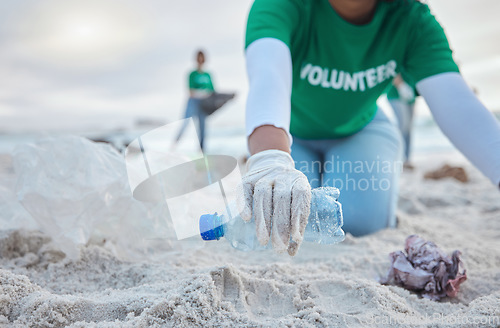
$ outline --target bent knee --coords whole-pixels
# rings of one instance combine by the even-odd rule
[[[370,234],[385,228],[392,227],[395,220],[395,209],[397,200],[397,196],[390,190],[385,192],[375,192],[363,194],[362,193],[342,195],[339,200],[342,204],[344,221],[344,231],[350,233],[355,236],[362,236]]]

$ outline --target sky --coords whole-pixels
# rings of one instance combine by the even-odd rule
[[[187,75],[194,66],[194,52],[201,47],[207,54],[207,69],[211,71],[217,91],[237,92],[237,98],[212,118],[210,124],[221,127],[243,125],[247,83],[243,50],[246,19],[252,0],[181,0],[149,0],[145,1],[129,0],[17,0],[0,2],[0,131],[47,130],[55,129],[64,130],[98,127],[112,128],[129,127],[135,118],[154,118],[164,121],[173,121],[182,117],[187,96]],[[500,19],[500,0],[428,0],[432,10],[445,28],[457,60],[468,83],[479,91],[479,96],[490,110],[500,110]]]

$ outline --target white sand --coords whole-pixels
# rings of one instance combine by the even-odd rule
[[[233,249],[225,241],[213,242],[200,247],[199,243],[184,242],[182,249],[175,247],[163,254],[162,262],[155,263],[131,263],[118,260],[105,247],[95,244],[83,248],[80,261],[69,261],[51,245],[50,239],[36,231],[0,231],[0,327],[148,327],[152,326],[177,327],[233,327],[238,326],[261,327],[316,327],[397,326],[403,323],[414,327],[477,326],[494,327],[500,325],[500,193],[471,166],[465,167],[471,178],[471,183],[465,184],[451,180],[439,181],[422,181],[423,170],[420,162],[420,169],[403,175],[399,211],[399,229],[380,232],[364,238],[347,237],[344,243],[335,246],[303,245],[295,258],[269,252],[243,253]],[[439,303],[422,298],[399,287],[379,285],[376,278],[385,273],[389,264],[388,255],[391,251],[403,249],[405,238],[412,233],[435,242],[446,252],[461,249],[468,276],[456,299],[447,299]],[[436,168],[441,164],[434,162],[432,167]]]

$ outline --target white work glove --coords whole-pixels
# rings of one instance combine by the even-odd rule
[[[310,210],[311,188],[305,175],[296,169],[292,157],[286,152],[278,150],[266,150],[249,157],[247,164],[247,173],[243,178],[242,185],[243,189],[240,193],[240,199],[238,203],[242,219],[248,222],[252,217],[252,207],[256,225],[256,234],[260,244],[267,245],[270,238],[274,249],[278,252],[288,251],[291,256],[296,254],[302,241]]]
[[[408,84],[403,81],[403,82],[398,85],[397,88],[399,96],[401,99],[407,102],[410,102],[414,100],[415,96],[414,90]]]

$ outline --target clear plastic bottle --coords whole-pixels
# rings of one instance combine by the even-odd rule
[[[337,200],[340,193],[338,189],[333,187],[321,187],[312,190],[311,205],[310,213],[304,236],[304,240],[308,242],[314,242],[320,244],[332,244],[341,242],[345,239],[345,235],[342,229],[343,219],[341,205]],[[200,234],[203,240],[218,240],[222,237],[226,238],[234,248],[244,251],[259,250],[272,248],[271,242],[263,246],[257,241],[255,222],[253,216],[250,222],[244,222],[239,216],[235,216],[230,220],[226,219],[231,215],[220,215],[216,213],[202,215],[199,222],[200,230]],[[233,213],[236,212],[233,208]]]

